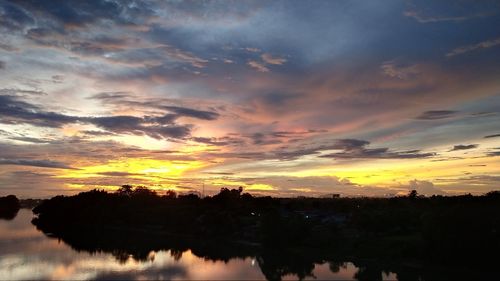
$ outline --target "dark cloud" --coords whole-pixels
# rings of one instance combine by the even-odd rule
[[[244,136],[251,139],[254,145],[263,145],[278,144],[282,142],[282,141],[276,138],[270,138],[268,134],[260,133],[252,133],[254,134],[244,135]]]
[[[483,174],[484,175],[475,175],[467,177],[461,178],[459,179],[465,183],[467,183],[477,185],[484,185],[485,183],[494,184],[492,185],[497,186],[500,181],[500,176]]]
[[[260,132],[249,134],[244,134],[240,136],[250,139],[253,144],[258,145],[270,145],[283,143],[287,141],[289,142],[298,141],[306,137],[316,134],[327,132],[326,130],[311,130],[304,131],[278,131],[264,132]]]
[[[4,135],[6,139],[24,142],[29,143],[35,143],[40,144],[45,143],[49,143],[52,141],[51,140],[39,137],[32,137],[17,133],[14,133],[3,130],[0,130],[0,135]]]
[[[0,4],[0,29],[14,30],[15,31],[24,29],[25,26],[34,24],[34,19],[29,15],[27,11],[16,5],[5,1],[1,1]]]
[[[47,93],[43,91],[37,90],[15,89],[17,88],[2,88],[4,89],[0,89],[0,95],[13,96],[20,96],[39,95],[47,95]]]
[[[116,105],[135,107],[139,106],[143,108],[158,109],[171,113],[163,116],[163,121],[168,120],[172,121],[180,117],[189,117],[204,120],[216,120],[221,115],[215,111],[200,110],[186,107],[169,105],[164,105],[165,101],[162,100],[158,101],[154,100],[150,101],[141,101],[136,99],[131,93],[125,92],[103,92],[90,97],[89,99],[99,100],[107,104]]]
[[[292,160],[305,156],[310,155],[319,154],[322,148],[323,147],[313,147],[311,148],[304,148],[293,150],[284,150],[278,151],[274,153],[274,157],[279,159],[282,160]]]
[[[216,146],[223,146],[236,145],[240,145],[244,144],[244,141],[240,139],[236,138],[228,137],[215,138],[201,137],[193,137],[192,140],[197,142],[200,143],[208,144]]]
[[[57,113],[44,111],[37,106],[31,104],[17,99],[17,97],[5,95],[0,95],[0,123],[13,124],[28,123],[36,126],[51,127],[60,127],[65,124],[77,122],[78,118]]]
[[[144,121],[144,119],[140,117],[130,116],[111,116],[107,117],[95,117],[85,118],[88,123],[91,123],[103,129],[118,132],[132,132],[132,133],[136,130],[141,127],[141,125]]]
[[[495,148],[495,150],[487,152],[487,156],[495,157],[496,156],[500,156],[500,148]]]
[[[315,130],[309,129],[311,130],[303,131],[275,131],[270,133],[272,136],[277,137],[284,138],[300,136],[312,134],[317,133],[324,133],[328,131],[326,130]]]
[[[5,44],[7,43],[0,42],[0,49],[8,52],[18,51],[19,49],[15,47],[10,45],[11,44]]]
[[[351,139],[340,139],[335,142],[331,147],[331,149],[337,149],[350,150],[354,150],[360,148],[361,148],[370,144],[370,142],[365,140]]]
[[[28,137],[24,136],[21,136],[17,137],[11,137],[8,139],[19,141],[31,143],[37,143],[41,144],[44,143],[48,143],[51,141],[49,140],[40,138]]]
[[[159,117],[114,116],[110,116],[108,117],[91,117],[81,118],[80,121],[87,122],[107,131],[120,134],[147,135],[156,139],[169,138],[176,138],[181,139],[189,136],[191,131],[191,125],[183,125],[175,124],[171,118]]]
[[[89,117],[70,116],[52,112],[47,112],[36,106],[20,100],[12,96],[0,96],[0,122],[8,124],[30,124],[36,126],[59,128],[66,124],[76,123],[79,122],[92,124],[107,131],[114,133],[141,135],[147,135],[151,137],[159,139],[166,138],[184,138],[190,135],[192,125],[181,125],[173,123],[173,119],[169,116],[151,117],[147,116],[143,117],[127,116]]]
[[[179,116],[190,117],[199,119],[204,120],[214,120],[218,118],[219,114],[215,112],[199,110],[184,107],[172,106],[164,106],[163,108],[169,111],[174,113]]]
[[[229,175],[233,175],[236,173],[228,172],[203,172],[204,174],[217,175],[225,176]]]
[[[500,137],[500,134],[494,134],[492,135],[488,135],[483,138],[493,138]]]
[[[434,153],[423,153],[419,150],[397,151],[392,151],[388,148],[366,148],[371,143],[365,140],[351,139],[340,139],[331,144],[315,146],[306,146],[293,148],[283,147],[270,151],[236,152],[227,152],[214,154],[210,152],[209,156],[231,158],[237,158],[259,160],[272,160],[291,161],[305,156],[316,155],[323,158],[346,159],[406,159],[429,158],[437,155]],[[333,150],[343,150],[340,152],[332,153],[324,155],[320,155],[321,153]]]
[[[450,161],[461,160],[465,158],[463,157],[444,157],[442,158],[429,160],[432,162],[441,162]]]
[[[5,68],[6,63],[4,61],[0,61],[0,70],[2,69],[6,69]]]
[[[75,169],[64,163],[55,161],[47,160],[43,160],[21,159],[10,159],[0,158],[0,165],[11,165],[30,166],[47,168],[68,169]]]
[[[452,151],[467,150],[476,148],[479,146],[476,144],[471,144],[469,145],[456,145],[449,151]]]
[[[101,100],[107,102],[112,102],[116,100],[120,101],[126,98],[130,98],[134,96],[131,93],[127,92],[102,92],[97,94],[96,94],[88,98],[89,99]]]
[[[29,29],[26,33],[26,37],[41,46],[48,47],[52,47],[67,51],[84,56],[101,56],[106,54],[117,53],[126,51],[131,44],[138,43],[127,37],[119,38],[121,37],[97,36],[90,39],[86,38],[74,38],[62,31],[56,29],[50,28],[37,27]]]
[[[420,150],[396,151],[392,151],[387,148],[366,148],[371,143],[363,140],[351,139],[341,139],[334,144],[327,148],[332,149],[340,149],[345,151],[319,156],[324,158],[345,159],[406,159],[427,158],[432,157],[436,155],[435,153],[421,153]]]
[[[416,119],[421,120],[436,120],[449,118],[454,116],[458,113],[457,111],[443,110],[438,110],[436,111],[426,111],[424,112],[420,115],[416,117]]]
[[[432,1],[407,1],[412,4],[403,14],[406,16],[414,19],[420,23],[427,24],[449,22],[461,22],[474,19],[492,16],[496,14],[496,12],[492,12],[498,10],[499,6],[495,1],[486,1],[482,1],[480,5],[474,1],[461,1],[457,3],[454,1],[441,1],[437,3]]]
[[[146,130],[145,131],[146,134],[152,137],[157,139],[166,138],[184,138],[189,136],[191,131],[191,125],[173,125],[169,126],[148,126]]]
[[[79,132],[82,133],[88,136],[101,137],[107,136],[111,136],[116,135],[115,133],[106,131],[87,130]]]
[[[127,0],[123,1],[107,1],[103,0],[76,2],[72,3],[62,0],[56,0],[47,2],[41,1],[32,1],[28,0],[16,2],[18,6],[10,5],[14,9],[29,11],[43,18],[53,21],[53,22],[67,28],[81,27],[102,21],[112,21],[117,24],[126,25],[131,25],[138,24],[143,20],[155,14],[147,2]],[[8,17],[13,20],[20,15],[19,11],[15,14],[11,12]],[[24,18],[24,22],[28,21]]]

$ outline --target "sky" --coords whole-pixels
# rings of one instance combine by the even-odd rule
[[[482,194],[500,187],[500,1],[429,1],[399,0],[359,1],[355,0],[303,1],[0,1],[0,195],[15,194],[22,198],[72,194],[96,188],[114,191],[121,184],[145,185],[161,193],[167,190],[213,194],[223,187],[235,188],[241,186],[251,194],[278,196],[396,196],[414,189],[425,195]]]

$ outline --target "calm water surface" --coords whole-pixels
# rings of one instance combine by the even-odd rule
[[[52,279],[56,280],[65,279],[78,280],[89,279],[93,280],[100,279],[156,279],[179,280],[187,279],[191,280],[224,279],[228,280],[241,279],[253,280],[265,278],[259,267],[258,263],[254,257],[232,259],[227,262],[206,260],[193,254],[188,250],[180,254],[172,254],[168,251],[151,252],[147,261],[137,261],[131,258],[125,261],[119,261],[113,255],[106,253],[91,254],[84,251],[76,251],[58,239],[50,238],[39,231],[31,224],[32,214],[30,210],[22,209],[12,221],[0,220],[0,280]],[[344,263],[333,272],[329,263],[315,264],[313,274],[317,279],[346,280],[352,280],[359,269],[351,263]],[[395,280],[396,276],[392,273],[382,273],[382,278],[386,280]],[[297,279],[296,275],[285,275],[283,279]],[[314,279],[314,277],[309,277],[305,279]]]

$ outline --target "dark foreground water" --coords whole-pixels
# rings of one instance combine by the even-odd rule
[[[31,224],[32,212],[22,208],[13,220],[0,220],[0,280],[22,280],[45,279],[59,280],[64,279],[74,280],[103,279],[130,279],[145,280],[150,279],[187,280],[226,280],[245,279],[249,280],[266,279],[255,257],[239,258],[231,259],[227,262],[206,260],[195,255],[189,250],[181,254],[168,251],[152,251],[146,261],[138,261],[132,258],[120,260],[111,254],[101,252],[92,254],[85,251],[78,252],[58,239],[51,238],[39,231]],[[350,262],[336,264],[326,263],[315,264],[312,272],[314,276],[305,277],[309,279],[354,280],[360,269]],[[385,280],[396,280],[396,274],[381,272],[381,278]],[[282,279],[298,279],[297,275],[285,274]]]

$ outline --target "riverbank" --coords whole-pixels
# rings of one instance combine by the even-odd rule
[[[196,196],[160,196],[144,188],[134,189],[129,188],[116,193],[95,190],[68,197],[58,196],[43,202],[32,210],[37,216],[33,221],[37,228],[66,241],[71,245],[97,245],[101,248],[119,246],[128,251],[127,246],[145,242],[144,256],[148,250],[172,246],[155,243],[166,239],[184,245],[181,249],[193,248],[200,241],[222,241],[215,244],[219,251],[232,253],[236,249],[241,248],[251,252],[276,249],[302,253],[312,252],[315,258],[330,259],[335,256],[350,260],[362,260],[395,261],[399,264],[419,264],[458,265],[472,267],[477,264],[494,264],[500,247],[500,193],[493,192],[482,196],[427,197],[411,196],[388,198],[287,198],[254,197],[239,190],[222,189],[218,195],[201,199]],[[120,245],[114,245],[124,233],[136,233]],[[231,243],[235,246],[223,246]],[[86,233],[83,238],[79,233]]]

